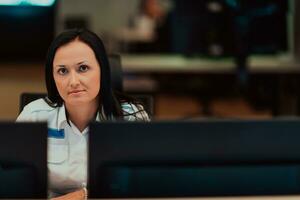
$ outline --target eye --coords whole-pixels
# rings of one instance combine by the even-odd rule
[[[60,68],[56,71],[61,75],[63,75],[67,73],[69,71],[65,68]]]
[[[79,71],[81,72],[85,72],[90,68],[86,65],[80,65],[79,67]]]

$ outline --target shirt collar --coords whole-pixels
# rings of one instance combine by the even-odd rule
[[[71,122],[73,121],[70,121],[70,126],[71,124],[70,128],[74,131],[72,132],[80,136],[83,136],[87,134],[89,130],[89,127],[86,127],[81,133],[80,130],[75,126],[76,125]]]
[[[63,129],[64,127],[65,125],[66,127],[67,122],[66,109],[64,103],[60,108],[59,106],[58,114],[57,123],[58,121],[59,129]],[[71,125],[71,129],[72,127],[74,133],[79,134],[77,135],[83,135],[87,133],[89,129],[88,128],[88,127],[83,130],[82,134],[80,132],[74,124],[70,121],[69,120],[69,125]],[[98,115],[97,116],[98,118]]]
[[[66,111],[64,103],[61,107],[59,107],[58,111],[57,124],[58,124],[60,129],[62,129],[64,125],[64,123],[65,123],[67,122]]]
[[[66,110],[64,103],[61,107],[59,107],[58,113],[57,124],[58,124],[60,129],[62,129],[63,128],[65,123],[67,123]],[[101,112],[102,113],[98,112],[97,111],[97,115],[95,121],[99,122],[105,120],[106,118],[105,116],[103,107],[102,106]]]
[[[97,112],[97,115],[95,121],[99,122],[102,121],[106,121],[107,119],[106,115],[105,115],[103,106],[102,105],[101,110],[100,112]]]

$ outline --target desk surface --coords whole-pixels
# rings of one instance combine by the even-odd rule
[[[181,55],[135,55],[123,54],[122,57],[122,64],[124,72],[145,73],[161,73],[166,72],[170,73],[175,72],[194,72],[199,73],[203,72],[216,73],[229,73],[233,72],[235,68],[235,64],[233,58],[212,59],[206,58],[191,58],[185,57]],[[275,73],[291,73],[300,72],[300,63],[294,60],[288,56],[251,56],[248,61],[249,63],[249,69],[251,72],[258,73],[270,72]]]
[[[260,196],[254,196],[252,197],[210,197],[202,198],[198,197],[192,198],[154,198],[136,199],[117,199],[120,200],[297,200],[295,199],[299,200],[300,198],[300,196],[264,196],[266,197]],[[109,199],[112,200],[118,200],[116,199]]]
[[[95,200],[299,200],[300,198],[300,196],[296,195],[298,196],[262,196],[244,197],[210,197],[202,198],[198,197],[192,198],[143,198],[137,198],[125,199],[127,198],[121,199],[104,199],[106,198],[100,199],[92,199]],[[8,199],[11,200],[23,200],[21,199]],[[22,199],[25,200],[31,200],[29,199]],[[37,200],[36,198],[35,200]]]

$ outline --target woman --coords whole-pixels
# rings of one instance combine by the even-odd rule
[[[148,115],[144,110],[142,106],[131,100],[123,98],[112,90],[110,77],[110,68],[106,52],[103,44],[100,38],[95,34],[86,30],[71,30],[62,33],[53,41],[48,51],[46,62],[45,76],[48,95],[46,99],[40,99],[26,105],[16,121],[48,121],[48,159],[49,181],[49,195],[55,199],[85,199],[87,192],[85,186],[87,182],[87,140],[88,124],[92,121],[119,120],[134,121],[138,120],[143,121],[149,121]]]

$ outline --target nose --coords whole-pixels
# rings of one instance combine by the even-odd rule
[[[76,72],[72,72],[71,74],[70,72],[70,86],[73,88],[77,88],[79,86],[80,82],[78,75]]]

